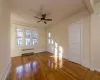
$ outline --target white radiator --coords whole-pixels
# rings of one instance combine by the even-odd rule
[[[34,53],[34,48],[25,48],[27,49],[22,49],[22,54],[29,53]]]

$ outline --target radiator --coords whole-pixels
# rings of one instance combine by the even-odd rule
[[[26,55],[30,55],[34,54],[34,48],[28,48],[26,49],[22,49],[22,56],[24,55],[28,56]]]

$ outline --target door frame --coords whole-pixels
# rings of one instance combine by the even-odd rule
[[[79,20],[75,22],[69,24],[68,27],[72,24],[77,23],[81,24],[80,31],[80,61],[81,59],[80,63],[77,63],[83,65],[83,23],[82,25],[83,21],[84,20]],[[69,59],[69,39],[68,41],[68,61]],[[69,32],[68,34],[68,39],[69,37]],[[69,30],[69,29],[68,28],[68,30]]]

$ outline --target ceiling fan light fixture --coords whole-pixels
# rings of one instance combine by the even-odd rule
[[[39,16],[34,16],[34,18],[36,18],[40,20],[41,21],[37,21],[37,23],[41,22],[42,20],[46,25],[47,23],[47,21],[52,21],[52,19],[46,19],[47,14],[41,14],[41,18],[37,17]]]

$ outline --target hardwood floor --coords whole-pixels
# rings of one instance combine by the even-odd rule
[[[100,80],[100,76],[99,72],[93,71],[91,71],[87,68],[75,63],[71,62],[66,59],[62,59],[59,57],[55,57],[54,55],[47,52],[42,52],[44,53],[40,53],[30,56],[22,57],[18,57],[12,58],[12,64],[11,71],[7,79],[8,80]]]

